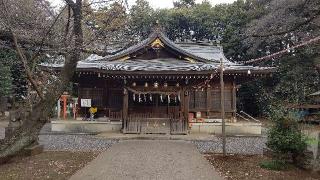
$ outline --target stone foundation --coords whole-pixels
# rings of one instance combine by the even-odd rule
[[[111,132],[120,132],[120,131],[122,127],[122,122],[108,122],[90,121],[86,121],[66,120],[62,120],[60,121],[52,121],[51,124],[51,130],[54,132],[58,132],[77,133],[92,133]]]
[[[261,123],[252,123],[246,122],[244,123],[238,122],[236,123],[226,123],[226,134],[229,135],[261,135]],[[192,133],[202,133],[217,134],[217,135],[221,134],[222,130],[222,123],[190,123],[191,128],[190,131]]]

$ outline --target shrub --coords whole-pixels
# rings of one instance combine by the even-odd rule
[[[274,119],[274,124],[271,128],[268,133],[267,147],[274,153],[276,159],[281,160],[290,160],[294,162],[295,164],[297,157],[302,156],[304,156],[303,155],[307,148],[307,139],[302,133],[298,126],[298,125],[297,121],[293,120],[292,118],[286,117],[281,117],[277,119]]]

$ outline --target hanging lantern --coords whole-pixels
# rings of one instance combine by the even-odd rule
[[[176,87],[179,87],[181,85],[178,83],[177,82]]]
[[[247,73],[250,75],[251,74],[251,70],[249,69]]]
[[[168,87],[168,83],[164,83],[164,87],[167,88]]]
[[[147,88],[148,87],[148,83],[146,82],[144,86]]]
[[[152,100],[152,94],[149,94],[149,98],[151,102]]]
[[[158,88],[159,84],[160,83],[156,82],[154,84],[154,88]]]
[[[132,85],[134,87],[136,87],[136,82],[133,82]]]

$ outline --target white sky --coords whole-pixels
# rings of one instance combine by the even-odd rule
[[[173,6],[173,1],[175,0],[147,0],[154,9],[161,8],[172,8]],[[235,1],[236,0],[209,0],[212,4],[213,5],[224,3],[231,3]],[[49,0],[52,4],[54,6],[58,6],[62,4],[63,2],[63,0]],[[129,6],[131,6],[136,3],[134,2],[137,0],[128,0]],[[198,3],[202,2],[202,0],[196,0],[197,4]]]

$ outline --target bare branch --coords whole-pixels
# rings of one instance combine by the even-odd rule
[[[36,53],[31,59],[32,62],[34,62],[34,61],[40,54],[41,50],[45,44],[44,43],[44,42],[47,37],[47,36],[51,31],[55,25],[59,18],[65,9],[67,7],[65,6],[60,12],[57,16],[54,21],[49,28],[45,34],[42,38],[41,42],[40,43],[40,47]]]
[[[303,26],[308,24],[318,17],[319,17],[320,13],[320,11],[316,11],[318,12],[310,18],[305,21],[302,22],[297,24],[290,28],[282,31],[266,33],[267,34],[253,34],[252,37],[265,37],[281,35],[294,31]]]
[[[38,85],[34,79],[33,80],[32,73],[29,68],[27,64],[27,59],[24,54],[19,47],[17,39],[15,34],[12,30],[12,36],[17,53],[19,56],[25,70],[27,77],[27,78],[30,82],[37,93],[42,100],[44,99],[43,94],[40,90]]]
[[[65,0],[66,3],[73,9],[74,9],[76,5],[73,1],[74,0]]]
[[[68,6],[68,12],[67,23],[65,28],[64,43],[66,43],[67,36],[69,32],[70,24],[71,12],[71,8],[72,7]]]
[[[246,64],[251,64],[263,61],[272,59],[273,58],[281,56],[289,52],[290,52],[291,49],[294,49],[306,46],[307,45],[309,45],[320,41],[320,36],[317,37],[306,41],[292,47],[289,49],[285,49],[272,54],[267,56],[261,57],[256,59],[252,59],[244,62]]]
[[[1,0],[1,2],[3,6],[5,13],[6,13],[5,18],[7,24],[6,25],[10,30],[12,37],[15,48],[20,60],[21,61],[27,76],[27,78],[30,82],[37,93],[42,100],[44,99],[43,94],[39,89],[39,87],[35,80],[33,79],[32,74],[29,68],[27,63],[27,59],[25,55],[22,51],[19,46],[18,41],[14,32],[9,23],[10,23],[7,18],[8,16],[7,8],[5,3],[4,0]]]

